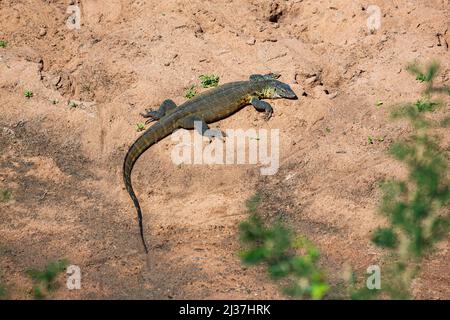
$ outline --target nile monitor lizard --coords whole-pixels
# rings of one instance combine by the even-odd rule
[[[158,121],[143,133],[130,148],[125,158],[123,169],[123,176],[126,188],[135,205],[137,212],[141,238],[146,252],[148,253],[143,231],[142,214],[139,202],[133,190],[131,180],[131,174],[133,166],[139,157],[151,146],[166,137],[179,128],[188,129],[198,128],[200,134],[211,137],[211,130],[209,130],[208,123],[212,123],[226,118],[239,110],[243,107],[250,104],[254,106],[256,110],[265,112],[267,120],[271,117],[273,110],[270,104],[259,99],[267,98],[272,99],[278,98],[297,99],[296,95],[288,85],[277,80],[278,75],[270,74],[266,75],[251,75],[249,81],[243,81],[228,83],[212,89],[192,98],[178,107],[171,99],[165,100],[157,111],[147,110],[142,116],[150,119],[146,122]],[[201,127],[194,126],[194,122],[202,123]],[[213,136],[217,136],[216,132]]]

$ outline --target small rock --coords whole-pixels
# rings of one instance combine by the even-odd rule
[[[61,79],[61,77],[62,76],[58,75],[52,79],[52,83],[55,87],[56,86],[60,83]]]
[[[165,62],[164,61],[164,66],[170,66],[171,64],[174,60],[175,59],[178,57],[178,54],[174,54],[170,59]]]
[[[314,75],[310,77],[305,80],[305,83],[309,85],[313,84],[318,79],[317,75]]]
[[[246,44],[250,45],[254,45],[256,41],[257,40],[253,37],[249,38],[246,42]]]
[[[39,31],[39,36],[42,37],[46,35],[47,31],[45,28],[40,28]]]

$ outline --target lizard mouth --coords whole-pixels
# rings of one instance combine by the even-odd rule
[[[283,96],[283,98],[288,99],[294,100],[298,100],[298,96],[292,91],[287,93]]]

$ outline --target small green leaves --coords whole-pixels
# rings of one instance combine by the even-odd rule
[[[378,228],[372,237],[372,241],[378,246],[388,248],[396,248],[398,243],[397,237],[393,230],[390,228]]]
[[[70,108],[74,108],[78,107],[78,104],[74,101],[69,101],[68,105],[69,105]]]
[[[368,136],[367,139],[368,144],[374,144],[374,142],[382,142],[384,141],[384,137],[380,136],[381,137],[376,137]]]
[[[186,89],[185,94],[184,96],[188,99],[190,99],[194,97],[197,93],[196,85],[192,85]]]
[[[136,126],[136,130],[137,132],[141,132],[141,131],[145,130],[145,126],[144,123],[137,123]]]
[[[0,40],[0,48],[6,48],[7,46],[7,41],[3,40]]]
[[[31,90],[28,90],[24,91],[24,96],[29,99],[29,98],[33,97],[33,92]]]
[[[385,103],[383,101],[379,100],[376,102],[376,106],[379,107],[380,107]]]
[[[215,75],[211,74],[213,75],[200,75],[199,80],[200,78],[201,84],[201,86],[204,88],[215,87],[218,85],[219,81],[219,76]]]

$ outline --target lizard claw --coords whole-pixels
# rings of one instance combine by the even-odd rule
[[[150,118],[145,121],[145,125],[149,124],[157,120],[153,118]]]
[[[141,112],[140,115],[145,118],[151,117],[151,112],[153,112],[153,109],[151,108],[147,109],[145,109],[145,112]]]
[[[223,131],[219,129],[209,129],[209,132],[206,134],[204,135],[209,138],[209,143],[212,143],[213,139],[218,139],[223,142],[225,142],[225,139],[223,138],[227,137],[226,133]]]
[[[264,117],[265,122],[266,121],[270,121],[269,120],[272,116],[272,111],[268,111],[268,113],[267,111]]]

